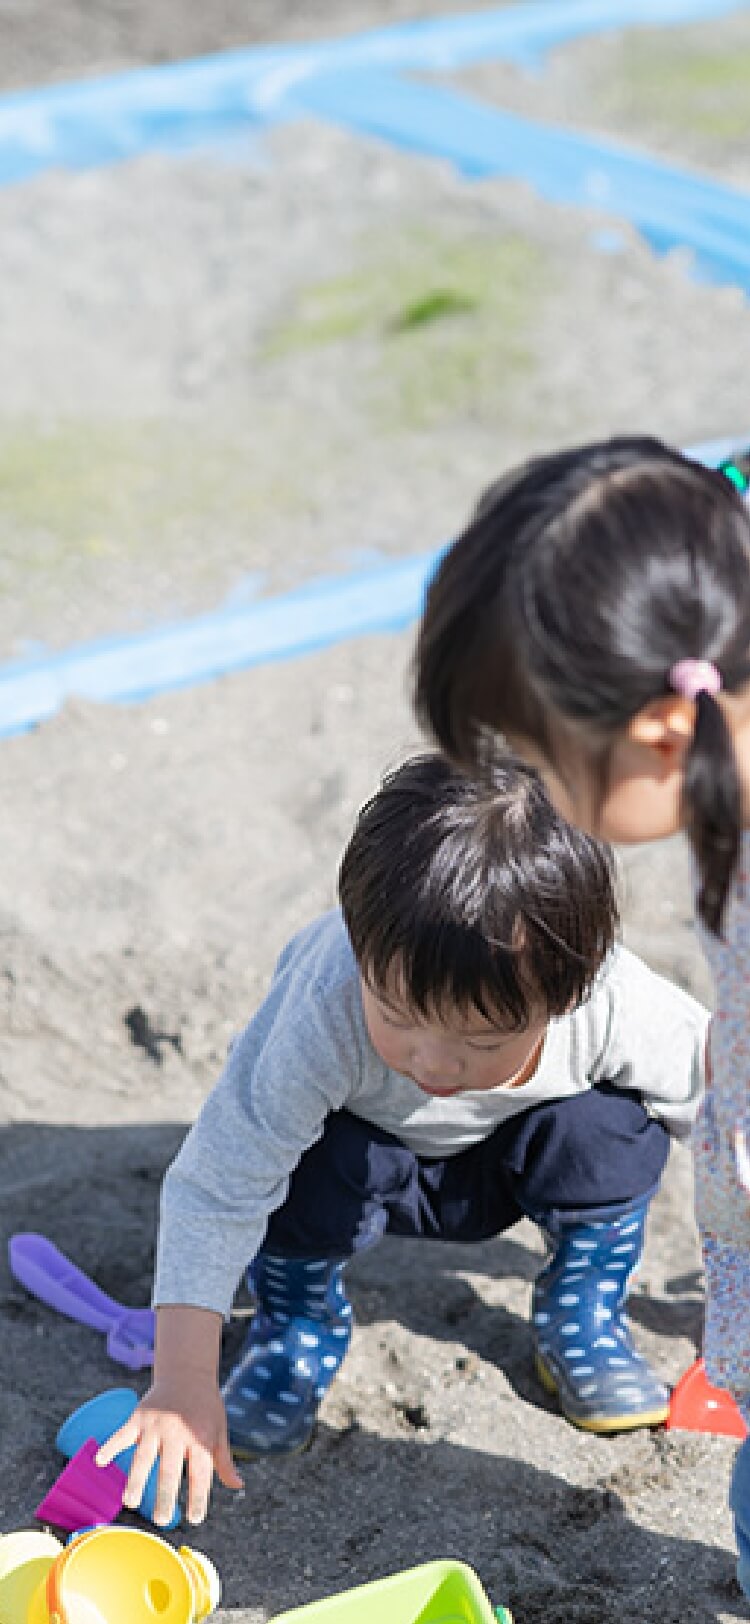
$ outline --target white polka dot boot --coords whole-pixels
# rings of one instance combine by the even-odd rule
[[[304,1448],[311,1439],[320,1402],[345,1357],[351,1337],[352,1311],[342,1281],[342,1264],[330,1261],[290,1259],[261,1252],[248,1270],[248,1281],[258,1301],[241,1356],[222,1389],[233,1451],[240,1457],[288,1454]]]
[[[628,1209],[600,1210],[596,1219],[583,1221],[580,1213],[568,1216],[556,1212],[550,1224],[543,1223],[554,1253],[536,1281],[532,1301],[536,1370],[546,1390],[556,1396],[564,1416],[577,1427],[603,1434],[657,1425],[667,1419],[669,1395],[634,1346],[624,1312],[628,1282],[642,1255],[648,1201]]]

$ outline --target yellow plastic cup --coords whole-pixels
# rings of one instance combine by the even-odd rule
[[[45,1580],[53,1563],[63,1550],[61,1543],[53,1536],[40,1530],[20,1530],[0,1537],[0,1624],[26,1624],[29,1603],[34,1593]]]
[[[61,1552],[32,1598],[25,1624],[199,1624],[219,1604],[220,1584],[215,1568],[202,1554],[185,1548],[178,1552],[155,1534],[123,1527],[109,1527],[82,1534]],[[11,1624],[24,1624],[22,1618]]]

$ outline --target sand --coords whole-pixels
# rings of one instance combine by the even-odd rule
[[[660,260],[626,227],[615,255],[600,252],[602,217],[542,205],[519,184],[466,185],[449,170],[310,122],[232,151],[146,157],[108,170],[48,175],[0,194],[0,652],[5,659],[151,624],[434,547],[454,533],[483,483],[528,451],[608,431],[649,429],[686,444],[747,427],[748,303],[736,289],[698,284],[681,253]],[[333,900],[337,861],[359,802],[418,740],[408,705],[412,631],[360,640],[124,708],[72,703],[51,723],[1,743],[0,852],[0,1209],[3,1233],[40,1229],[127,1303],[148,1301],[159,1178],[220,1069],[229,1039],[258,1005],[286,936]],[[529,1225],[470,1249],[388,1240],[347,1271],[357,1320],[352,1350],[325,1403],[313,1448],[295,1461],[248,1467],[243,1498],[217,1491],[207,1523],[190,1537],[216,1561],[225,1584],[220,1620],[259,1624],[294,1606],[429,1558],[452,1555],[474,1564],[494,1602],[511,1604],[519,1624],[723,1624],[749,1615],[736,1587],[726,1489],[734,1447],[726,1438],[664,1431],[599,1440],[573,1430],[541,1392],[530,1368],[529,1298],[543,1248],[538,1230]],[[0,1298],[4,1376],[0,1398],[0,1529],[25,1527],[59,1467],[53,1436],[66,1413],[94,1392],[132,1379],[108,1359],[101,1338],[31,1301],[2,1267]],[[41,5],[13,15],[1,81],[14,87],[249,41],[247,7]],[[651,1217],[646,1257],[631,1303],[635,1338],[668,1382],[676,1380],[700,1347],[702,1300],[688,1151],[676,1149]],[[656,967],[707,999],[711,989],[692,934],[684,852],[672,845],[625,854],[625,938]],[[528,113],[570,119],[601,73],[626,72],[611,41],[558,52],[546,75],[505,88]],[[327,34],[418,12],[419,6],[327,1],[311,8],[254,7],[255,38]],[[396,334],[404,315],[445,280],[467,302],[464,313]],[[628,139],[627,113],[601,93],[588,123]],[[697,44],[738,53],[738,21],[706,29]],[[692,136],[684,160],[715,168],[718,136]],[[677,116],[659,139],[676,155],[683,137]],[[727,162],[743,183],[738,137],[728,134]],[[227,1358],[242,1331],[228,1328]]]

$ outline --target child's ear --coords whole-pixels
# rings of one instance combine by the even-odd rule
[[[631,742],[646,747],[665,757],[672,758],[682,758],[693,734],[695,721],[695,703],[673,693],[650,702],[633,717],[627,727],[627,736]]]

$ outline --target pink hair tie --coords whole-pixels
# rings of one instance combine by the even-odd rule
[[[678,662],[669,670],[668,679],[670,687],[684,699],[695,700],[703,691],[715,697],[722,689],[722,679],[719,670],[711,661],[689,658]]]

